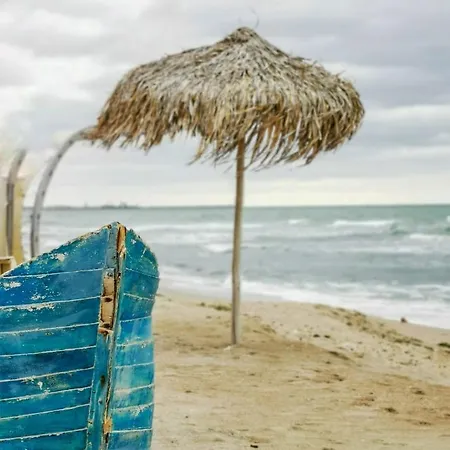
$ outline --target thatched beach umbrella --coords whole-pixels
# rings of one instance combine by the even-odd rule
[[[299,57],[292,57],[266,41],[250,28],[240,28],[213,45],[198,48],[167,56],[157,61],[142,65],[128,72],[118,84],[103,109],[89,138],[110,147],[119,140],[123,145],[132,144],[147,150],[160,143],[165,136],[173,138],[182,131],[200,137],[200,145],[194,160],[209,159],[216,163],[236,159],[236,196],[234,230],[234,246],[232,262],[232,343],[239,343],[240,273],[240,253],[245,169],[250,166],[264,168],[278,164],[296,162],[310,163],[320,152],[331,151],[353,136],[361,124],[365,112],[358,93],[350,82],[328,72],[321,66]]]

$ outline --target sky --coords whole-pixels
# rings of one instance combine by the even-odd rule
[[[252,27],[264,37],[287,52],[315,60],[352,81],[360,92],[367,113],[363,125],[356,137],[334,153],[321,156],[308,167],[286,167],[248,173],[246,179],[246,205],[298,205],[404,203],[450,203],[450,2],[446,0],[320,0],[129,0],[0,0],[0,130],[9,143],[26,146],[34,160],[43,163],[70,134],[93,123],[112,89],[123,74],[133,66],[193,47],[213,43],[240,26]],[[106,150],[86,144],[73,145],[58,167],[46,198],[46,205],[89,205],[124,202],[143,205],[195,205],[232,204],[234,199],[234,167],[213,167],[207,164],[187,165],[196,148],[196,140],[183,137],[172,142],[166,141],[146,154],[134,148]],[[39,179],[37,175],[26,198],[31,204]]]

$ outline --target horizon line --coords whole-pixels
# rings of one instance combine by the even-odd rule
[[[84,205],[69,205],[59,204],[44,206],[43,210],[60,209],[172,209],[189,208],[193,209],[198,208],[234,208],[235,204],[197,205],[193,204],[189,205],[134,205],[125,203],[116,205],[112,204]],[[307,205],[303,204],[281,205],[245,205],[244,209],[281,208],[325,208],[362,207],[414,207],[435,206],[450,207],[450,203],[433,202],[427,203],[375,203],[365,204],[361,203],[343,204],[315,204]],[[34,205],[25,205],[23,209],[32,209]]]

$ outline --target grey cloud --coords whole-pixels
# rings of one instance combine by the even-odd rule
[[[443,127],[438,124],[425,124],[415,120],[408,123],[399,123],[395,120],[390,123],[374,123],[367,120],[359,132],[354,139],[358,146],[364,146],[371,149],[378,148],[402,146],[421,147],[433,144],[438,136],[442,133]]]
[[[388,77],[365,79],[352,74],[351,67],[345,71],[345,75],[355,80],[367,104],[380,104],[386,106],[428,103],[447,103],[450,97],[448,82],[450,75],[450,29],[445,23],[447,15],[437,9],[425,18],[420,16],[413,7],[409,7],[403,2],[406,7],[394,15],[385,17],[388,26],[374,25],[383,23],[383,16],[372,16],[368,18],[319,18],[303,17],[261,18],[258,32],[280,45],[287,51],[324,62],[370,66],[387,71],[398,68],[404,71],[404,77]],[[126,27],[105,38],[109,42],[107,46],[98,44],[103,49],[102,56],[109,64],[123,62],[132,65],[160,57],[162,53],[155,44],[155,39],[159,42],[165,42],[164,47],[174,51],[217,39],[237,26],[236,18],[224,8],[212,6],[189,17],[187,23],[181,24],[181,18],[174,12],[170,18],[162,7],[158,10],[150,10],[142,18],[141,23],[153,21],[157,24],[150,30],[145,26],[134,24],[132,32]],[[160,28],[159,23],[173,23],[169,29]],[[443,7],[449,9],[448,3],[442,2]],[[324,40],[324,34],[330,38]]]
[[[6,4],[5,11],[14,14],[15,20],[11,23],[0,26],[0,42],[32,51],[35,56],[53,57],[95,54],[97,48],[99,49],[107,43],[103,36],[95,37],[72,35],[61,30],[49,29],[48,31],[42,30],[37,31],[28,27],[28,21],[35,10],[44,11],[78,19],[92,19],[98,5],[94,2],[76,1],[69,0],[64,2],[48,0],[39,1],[39,8],[36,8],[36,3],[31,0],[15,0]],[[101,17],[102,10],[98,8],[97,13]],[[76,14],[77,10],[86,14]]]
[[[29,30],[23,29],[19,26],[15,26],[8,29],[0,29],[0,42],[24,49],[32,49],[34,55],[44,57],[61,57],[87,55],[92,53],[92,46],[96,44],[91,37],[73,36],[67,34],[52,32],[50,35],[42,32],[38,33],[34,30]],[[104,45],[103,37],[97,39],[100,44]]]
[[[346,69],[344,75],[354,80],[368,109],[427,104],[444,104],[450,102],[450,28],[447,23],[450,12],[449,0],[408,0],[365,2],[353,1],[358,13],[335,16],[326,14],[327,4],[324,0],[321,17],[297,12],[297,4],[271,15],[268,8],[255,9],[259,17],[258,32],[287,51],[327,63],[339,63]],[[171,1],[154,3],[138,19],[116,22],[95,2],[68,0],[41,0],[38,7],[76,17],[97,17],[108,29],[107,34],[93,38],[75,38],[70,36],[32,35],[12,30],[0,37],[11,43],[34,51],[36,55],[53,56],[90,55],[110,69],[108,75],[83,85],[93,95],[92,102],[69,102],[50,97],[39,97],[34,100],[30,111],[12,118],[12,124],[25,120],[32,124],[31,144],[37,148],[48,146],[54,133],[60,130],[75,130],[92,123],[108,95],[127,67],[160,57],[166,52],[172,52],[215,41],[238,26],[255,24],[256,16],[249,8],[208,1],[201,7],[191,2],[188,9],[180,9],[181,2]],[[450,166],[450,156],[445,154],[410,158],[404,155],[386,160],[380,155],[387,151],[395,155],[396,149],[411,148],[411,152],[435,145],[450,144],[448,124],[441,121],[425,121],[417,117],[410,121],[375,121],[369,114],[362,129],[352,142],[344,147],[335,155],[325,155],[311,166],[303,169],[283,168],[264,172],[264,179],[290,178],[301,179],[387,175],[441,172]],[[174,167],[165,179],[174,182],[207,173],[207,177],[224,176],[225,168],[206,170],[201,166],[184,167],[195,149],[195,142],[178,140],[172,145],[165,143],[151,153],[149,161]],[[15,4],[24,6],[35,4],[30,0],[14,0]],[[257,179],[261,174],[250,174],[250,180]]]
[[[448,82],[449,76],[442,72],[429,82],[421,83],[419,80],[411,81],[407,79],[389,82],[390,81],[377,82],[370,83],[356,80],[355,83],[367,107],[374,105],[381,105],[387,108],[391,107],[426,104],[448,104],[450,101],[450,91]]]
[[[35,0],[6,0],[4,7],[6,11],[25,12],[29,12],[36,8],[37,5],[39,9],[74,17],[85,18],[101,17],[105,11],[105,7],[100,3],[93,0],[39,0],[38,5]]]
[[[33,148],[47,148],[53,144],[53,135],[61,130],[74,132],[91,124],[94,123],[98,111],[98,107],[92,102],[74,101],[68,101],[49,96],[40,96],[33,99],[30,109],[23,113],[18,113],[11,116],[8,123],[8,129],[19,131],[23,122],[31,124],[31,130],[29,136],[22,136],[25,144]]]
[[[0,55],[0,87],[4,87],[21,86],[28,85],[32,80],[31,76],[26,69],[19,64],[15,64],[10,61],[3,61]]]

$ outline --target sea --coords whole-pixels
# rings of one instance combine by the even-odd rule
[[[408,321],[450,329],[450,205],[428,206],[276,207],[260,208],[245,208],[244,215],[242,256],[242,289],[244,301],[261,300],[317,303],[356,309],[363,312],[397,320],[404,316]],[[41,231],[41,251],[47,251],[79,235],[113,221],[119,221],[137,232],[155,252],[160,266],[162,286],[198,295],[230,298],[233,213],[233,207],[202,207],[160,208],[105,207],[81,209],[59,208],[45,210],[42,216]],[[25,216],[24,243],[29,242],[29,219]]]

